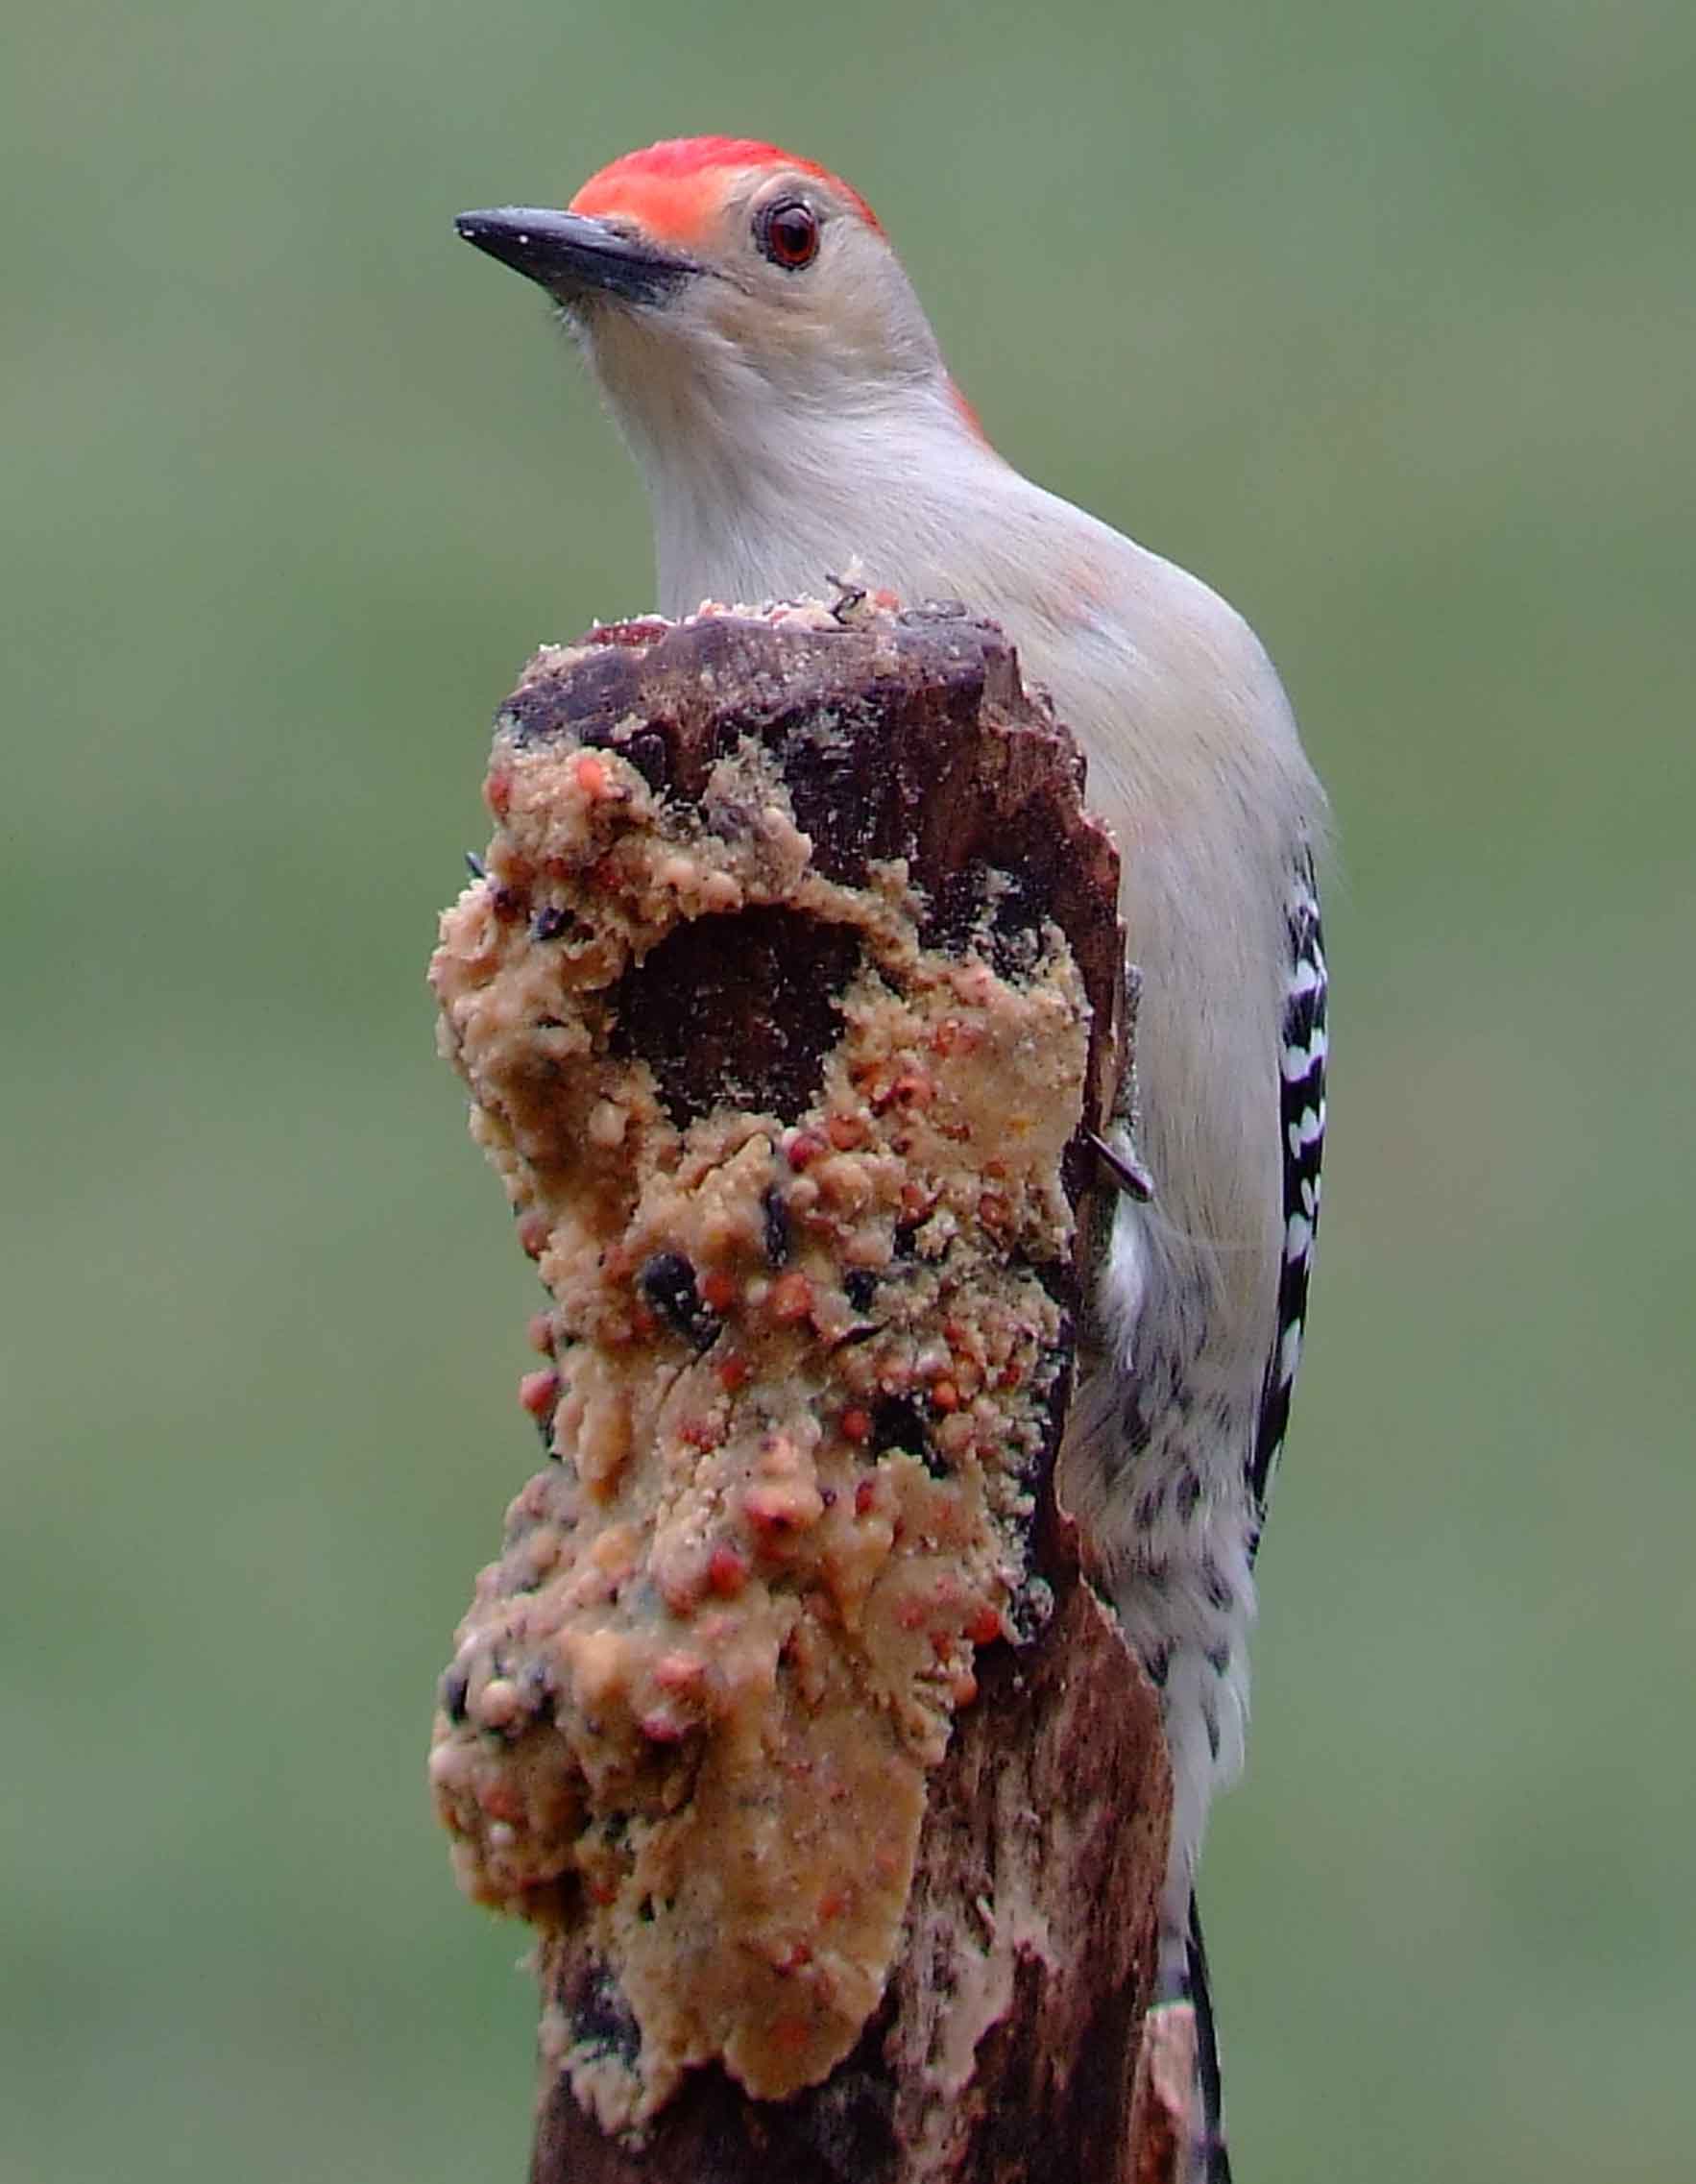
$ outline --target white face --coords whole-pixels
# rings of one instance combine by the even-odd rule
[[[609,396],[636,437],[731,425],[759,429],[747,407],[764,402],[771,423],[812,418],[836,406],[884,404],[919,386],[931,391],[944,376],[942,363],[922,310],[890,247],[855,208],[815,177],[781,172],[733,178],[686,255],[694,270],[662,299],[643,303],[594,288],[563,300],[567,315],[582,333]],[[612,207],[598,215],[608,229],[635,244],[668,249]]]

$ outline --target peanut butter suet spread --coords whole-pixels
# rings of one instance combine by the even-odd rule
[[[1033,1472],[1062,1352],[1062,1314],[1036,1271],[1067,1259],[1073,1225],[1060,1169],[1084,1099],[1090,1016],[1071,953],[1053,923],[1014,960],[983,933],[937,943],[905,861],[869,861],[854,882],[824,876],[770,754],[750,737],[710,761],[698,796],[668,796],[611,740],[525,739],[503,717],[486,789],[496,826],[484,871],[445,916],[432,968],[444,1047],[471,1088],[472,1132],[497,1169],[548,1298],[531,1331],[542,1361],[521,1388],[555,1459],[512,1502],[501,1557],[482,1572],[442,1686],[429,1771],[461,1884],[474,1899],[553,1929],[586,1929],[620,2005],[549,2027],[554,2059],[606,2128],[640,2126],[694,2066],[716,2058],[751,2095],[778,2099],[823,2078],[856,2043],[898,1950],[928,1777],[975,1691],[974,1656],[1030,1616],[1027,1552]],[[808,970],[793,1007],[817,1032],[812,1054],[742,1058],[734,1023],[688,1016],[690,963],[768,959],[776,979],[799,934]],[[685,1046],[724,1042],[718,1100],[691,1097],[645,993],[666,965]],[[593,656],[592,646],[540,652],[525,677],[561,677]],[[624,644],[663,636],[658,623],[622,625]]]

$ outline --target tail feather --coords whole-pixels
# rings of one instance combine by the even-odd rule
[[[1197,2071],[1200,2099],[1200,2135],[1198,2149],[1198,2176],[1207,2184],[1232,2184],[1232,2171],[1224,2128],[1222,2082],[1218,2043],[1205,1947],[1196,1897],[1191,1893],[1187,1953],[1187,1980],[1196,2025]]]

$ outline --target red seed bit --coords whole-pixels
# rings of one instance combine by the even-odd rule
[[[709,1308],[721,1315],[725,1314],[737,1300],[739,1286],[734,1276],[725,1269],[713,1269],[705,1274],[699,1283],[699,1295]]]
[[[1003,1625],[1000,1612],[987,1603],[977,1611],[964,1634],[974,1646],[983,1646],[998,1641],[1003,1637]]]
[[[709,1419],[692,1418],[683,1420],[679,1427],[679,1438],[686,1445],[704,1452],[718,1445],[721,1438],[720,1430],[715,1421]]]
[[[605,763],[600,757],[589,752],[582,752],[576,758],[572,766],[577,787],[589,798],[599,798],[606,794],[610,779]]]
[[[577,642],[590,645],[635,647],[643,647],[666,634],[669,625],[660,617],[636,617],[627,619],[597,625]]]
[[[813,1297],[812,1285],[806,1274],[795,1269],[781,1275],[772,1283],[767,1301],[771,1317],[781,1324],[793,1324],[808,1318],[812,1308]]]
[[[869,1413],[862,1408],[854,1405],[840,1413],[839,1427],[845,1439],[855,1444],[862,1444],[869,1439],[872,1429],[872,1420]],[[857,1492],[857,1508],[859,1492],[863,1492],[870,1483],[862,1481]]]
[[[934,1409],[946,1413],[952,1413],[958,1409],[960,1398],[957,1384],[951,1379],[943,1377],[934,1381],[930,1392],[930,1399]]]
[[[640,1341],[651,1341],[658,1332],[659,1323],[656,1317],[642,1305],[638,1304],[631,1310],[630,1324],[633,1338]]]
[[[510,807],[512,789],[512,776],[506,768],[497,768],[491,771],[485,783],[484,793],[486,803],[493,815],[498,819],[505,819]]]
[[[744,1588],[750,1572],[749,1560],[741,1550],[729,1542],[721,1542],[712,1551],[707,1569],[707,1581],[712,1592],[722,1598],[736,1597]]]
[[[801,1172],[828,1150],[828,1141],[822,1133],[812,1128],[797,1129],[785,1143],[785,1156],[791,1170]]]
[[[877,1501],[877,1485],[875,1480],[865,1477],[857,1484],[855,1495],[855,1511],[857,1516],[865,1517],[873,1512]]]
[[[929,1074],[915,1069],[902,1071],[890,1088],[890,1099],[906,1106],[927,1108],[935,1097],[935,1083]]]
[[[933,1201],[917,1184],[909,1182],[902,1186],[900,1208],[903,1225],[910,1225],[920,1220],[930,1212]]]
[[[817,1915],[821,1924],[828,1924],[841,1915],[847,1909],[850,1898],[846,1887],[831,1886],[819,1897],[817,1907]]]
[[[830,1143],[838,1151],[854,1151],[865,1142],[867,1131],[865,1122],[856,1114],[837,1113],[829,1118],[826,1128]]]
[[[976,1676],[969,1670],[962,1670],[954,1677],[951,1686],[951,1696],[955,1707],[964,1707],[973,1703],[978,1696],[979,1687]]]
[[[728,1395],[737,1393],[750,1378],[751,1369],[745,1359],[739,1356],[731,1356],[719,1362],[715,1370],[720,1385]]]
[[[541,1420],[551,1412],[558,1398],[559,1379],[557,1372],[544,1370],[527,1373],[521,1378],[519,1395],[521,1407],[534,1418]]]
[[[549,1225],[546,1216],[539,1211],[533,1211],[523,1216],[518,1225],[518,1237],[521,1249],[532,1260],[540,1258],[546,1244],[549,1232]]]
[[[782,1974],[793,1974],[801,1970],[812,1961],[812,1950],[805,1940],[796,1938],[785,1946],[781,1944],[773,1959],[773,1968]]]
[[[689,1732],[689,1723],[666,1708],[656,1708],[643,1714],[640,1719],[639,1726],[642,1735],[650,1741],[661,1744],[674,1744],[682,1741]]]

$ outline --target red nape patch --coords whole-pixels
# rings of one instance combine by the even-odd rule
[[[957,412],[973,435],[987,447],[989,442],[976,408],[956,382],[951,377],[948,382],[949,397]]]
[[[791,170],[823,182],[852,206],[867,226],[881,234],[884,231],[871,207],[854,188],[822,165],[761,140],[711,135],[665,140],[618,158],[587,182],[571,202],[570,210],[592,215],[621,211],[639,218],[650,232],[686,242],[700,234],[718,205],[713,179],[728,170],[767,168]]]

